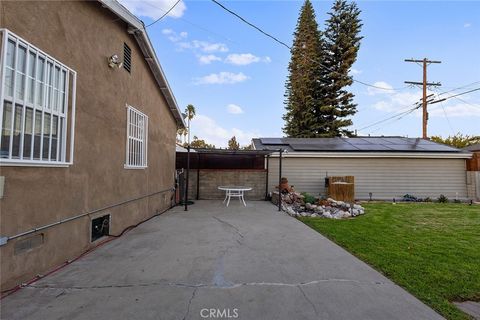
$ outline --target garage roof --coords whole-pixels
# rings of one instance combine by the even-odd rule
[[[342,137],[324,138],[262,138],[252,139],[256,150],[277,150],[281,148],[290,152],[385,152],[398,152],[439,153],[464,153],[469,154],[468,152],[428,140],[419,138],[393,137],[387,137],[383,136],[373,137],[362,137],[346,138]]]

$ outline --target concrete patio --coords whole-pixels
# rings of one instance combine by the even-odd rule
[[[1,319],[193,319],[217,318],[261,319],[443,319],[439,315],[401,288],[338,246],[295,219],[277,212],[275,207],[266,201],[247,202],[247,208],[233,200],[228,209],[219,201],[197,201],[186,213],[181,207],[177,207],[151,220],[57,272],[4,299],[1,304]]]

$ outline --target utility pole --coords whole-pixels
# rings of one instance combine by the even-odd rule
[[[427,105],[427,86],[441,86],[440,82],[432,83],[427,82],[427,66],[432,63],[441,63],[441,61],[432,61],[425,58],[421,60],[413,59],[405,59],[405,63],[406,62],[422,63],[423,67],[423,82],[405,81],[406,84],[419,85],[423,86],[423,95],[422,99],[423,115],[422,120],[423,128],[423,138],[426,139],[428,138],[427,131],[428,116]]]

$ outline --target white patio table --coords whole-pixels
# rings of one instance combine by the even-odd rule
[[[252,190],[252,188],[251,187],[239,186],[219,186],[218,189],[226,192],[226,194],[225,198],[223,202],[227,201],[226,207],[227,206],[228,207],[231,197],[238,197],[241,202],[243,202],[244,206],[246,206],[246,204],[244,198],[244,192]]]

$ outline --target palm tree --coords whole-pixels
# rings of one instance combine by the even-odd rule
[[[187,134],[188,132],[188,146],[190,143],[190,121],[195,117],[196,113],[195,107],[191,104],[188,104],[185,110],[186,117],[188,121],[187,130],[188,131],[183,134]]]

